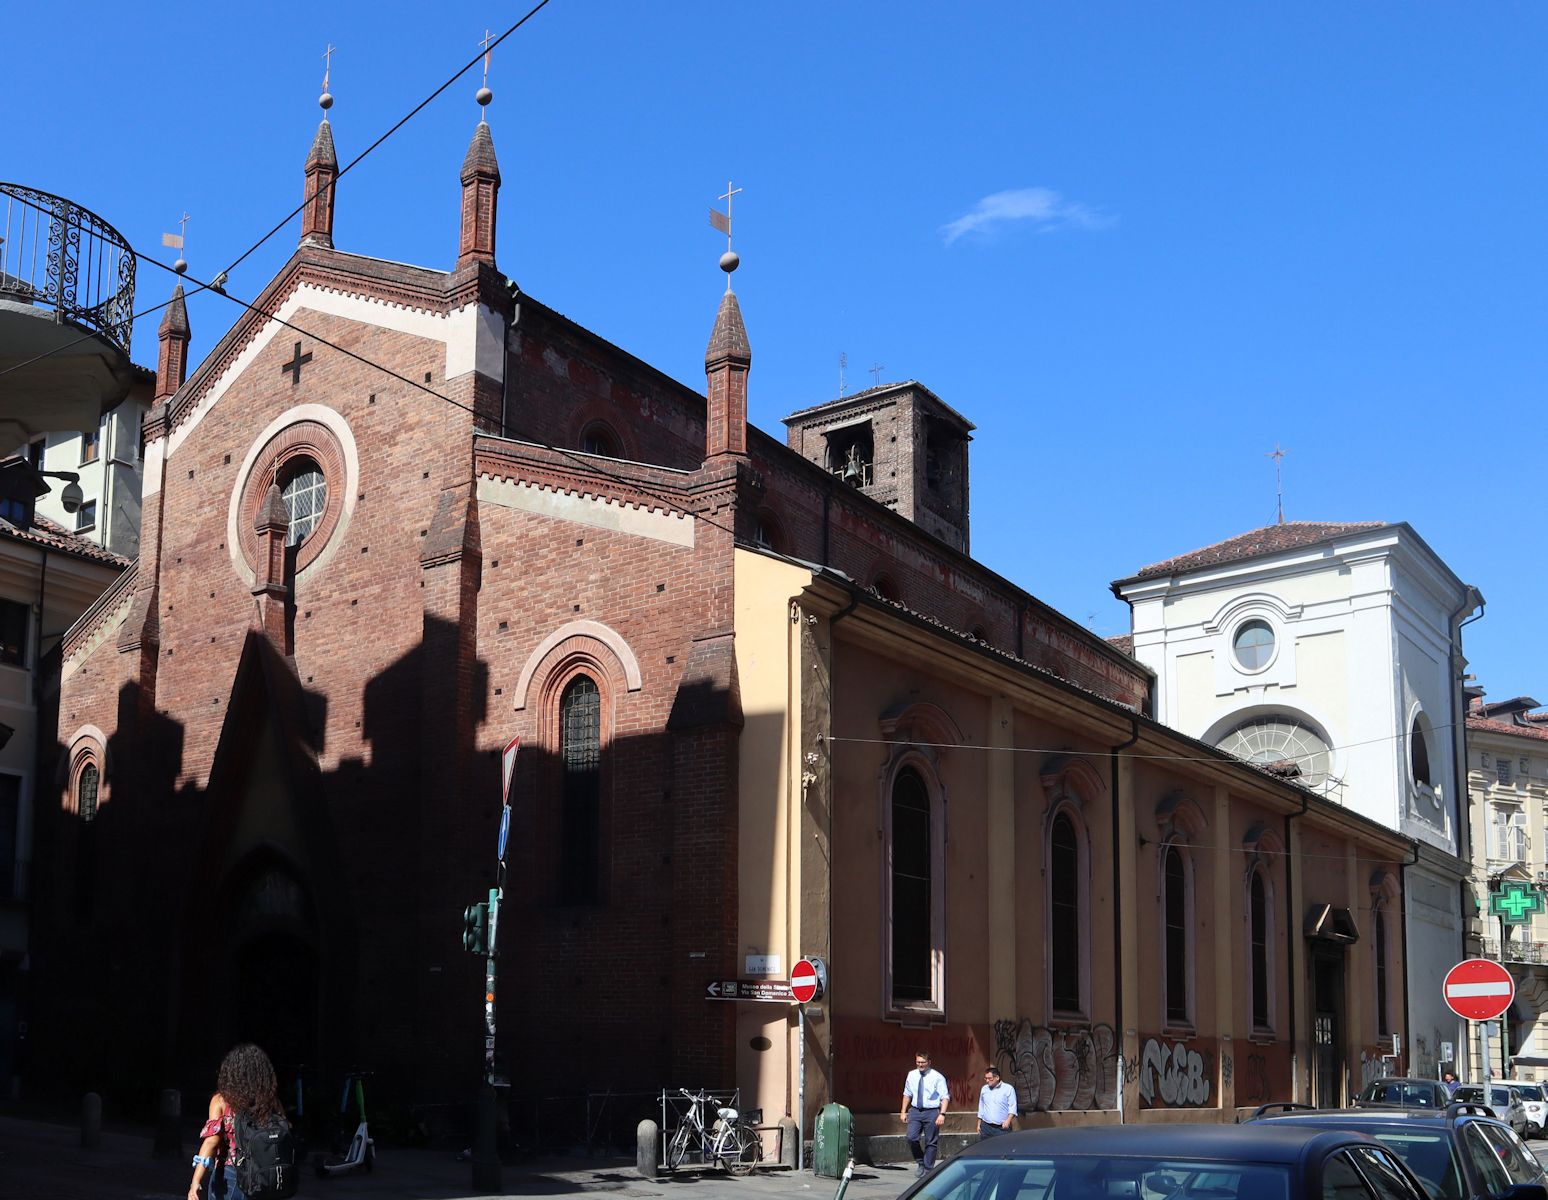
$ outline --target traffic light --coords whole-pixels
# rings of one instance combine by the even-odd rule
[[[481,955],[486,954],[488,946],[487,933],[488,905],[483,902],[466,907],[463,913],[462,947],[467,951]]]

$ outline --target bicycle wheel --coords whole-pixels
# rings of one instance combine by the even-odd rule
[[[665,1160],[665,1164],[668,1170],[676,1170],[682,1163],[686,1157],[691,1135],[691,1127],[685,1123],[678,1127],[668,1145]]]
[[[733,1176],[744,1176],[750,1174],[761,1159],[761,1141],[755,1132],[738,1123],[730,1126],[723,1132],[718,1144],[718,1155],[725,1165],[727,1172]]]

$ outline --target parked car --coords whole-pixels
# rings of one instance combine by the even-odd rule
[[[1453,1101],[1479,1105],[1488,1109],[1499,1120],[1509,1125],[1511,1129],[1524,1137],[1530,1122],[1518,1088],[1498,1082],[1493,1082],[1486,1085],[1458,1085],[1453,1094]]]
[[[1419,1179],[1385,1145],[1361,1133],[1270,1121],[1239,1125],[1150,1124],[1036,1129],[999,1136],[974,1144],[904,1190],[899,1200],[1110,1200],[1120,1197],[1148,1200],[1200,1198],[1211,1200],[1428,1200]]]
[[[1527,1117],[1528,1124],[1526,1132],[1523,1136],[1530,1138],[1539,1138],[1548,1128],[1548,1097],[1545,1097],[1543,1086],[1536,1082],[1520,1080],[1506,1080],[1505,1083],[1518,1091]]]
[[[1355,1101],[1357,1107],[1377,1105],[1443,1110],[1451,1099],[1444,1084],[1436,1080],[1423,1078],[1387,1077],[1371,1081],[1359,1094]]]
[[[1372,1136],[1396,1152],[1426,1187],[1434,1200],[1472,1200],[1477,1197],[1548,1200],[1548,1174],[1533,1154],[1508,1126],[1484,1114],[1485,1108],[1455,1102],[1443,1111],[1379,1109],[1319,1110],[1297,1105],[1264,1105],[1247,1124],[1357,1131]]]

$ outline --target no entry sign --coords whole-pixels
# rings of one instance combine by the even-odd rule
[[[1462,1018],[1480,1021],[1494,1020],[1509,1007],[1515,996],[1515,983],[1508,971],[1499,963],[1485,959],[1468,959],[1457,964],[1446,975],[1443,985],[1443,995],[1449,1007]]]
[[[793,967],[789,984],[791,996],[797,1003],[804,1004],[814,999],[817,995],[820,987],[818,971],[814,963],[804,958]]]

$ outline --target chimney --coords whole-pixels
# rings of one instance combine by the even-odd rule
[[[251,590],[256,602],[255,624],[282,654],[289,654],[286,611],[290,590],[286,577],[287,567],[287,549],[286,542],[290,520],[278,483],[270,486],[265,502],[255,519],[254,528],[258,538],[258,549],[254,583]]]
[[[154,400],[161,400],[174,394],[182,385],[186,377],[188,344],[190,340],[190,330],[182,285],[178,282],[158,329],[159,348]]]
[[[305,186],[300,245],[333,248],[333,228],[335,185],[339,173],[329,120],[323,117],[305,164]]]
[[[747,452],[747,378],[751,361],[751,352],[738,301],[730,286],[730,274],[740,262],[737,256],[729,250],[720,262],[727,274],[727,288],[722,298],[705,357],[707,384],[706,461],[725,455],[745,456]]]
[[[497,195],[501,179],[488,124],[482,121],[476,127],[461,170],[462,199],[459,249],[457,268],[462,269],[477,261],[495,266]]]

